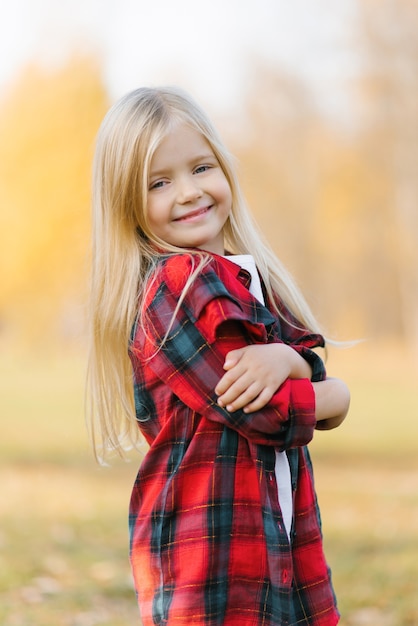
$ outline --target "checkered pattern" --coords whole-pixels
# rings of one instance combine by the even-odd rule
[[[223,363],[227,352],[251,343],[285,342],[293,345],[312,365],[314,381],[326,377],[322,361],[311,349],[324,343],[322,337],[295,329],[253,298],[244,284],[248,277],[236,264],[215,255],[192,284],[163,342],[192,265],[189,254],[164,257],[146,300],[146,333],[140,326],[134,331],[129,353],[133,364],[135,401],[138,424],[150,446],[137,476],[130,504],[131,562],[144,626],[158,625],[179,626],[266,626],[293,625],[332,626],[339,622],[329,572],[323,555],[321,529],[307,444],[312,438],[316,422],[314,393],[310,380],[286,380],[263,410],[246,415],[242,410],[230,413],[217,405],[214,389],[224,372]],[[274,469],[275,459],[274,448],[288,452],[294,497],[294,521],[289,544],[279,506]]]

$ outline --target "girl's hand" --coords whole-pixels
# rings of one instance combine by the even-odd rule
[[[259,410],[269,402],[274,394],[287,378],[311,378],[312,373],[309,364],[292,348],[286,344],[273,343],[269,344],[254,344],[228,353],[225,360],[224,367],[226,373],[221,379],[216,387],[215,392],[218,396],[218,404],[231,412],[243,408],[244,412],[248,413]]]

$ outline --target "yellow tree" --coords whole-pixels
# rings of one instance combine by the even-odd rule
[[[256,66],[248,97],[246,120],[241,133],[248,138],[236,143],[246,193],[261,225],[275,249],[301,282],[307,296],[331,333],[338,328],[339,337],[413,337],[418,319],[418,292],[417,191],[418,177],[414,173],[418,162],[416,133],[418,116],[416,108],[418,90],[414,83],[418,76],[415,57],[404,50],[405,86],[390,74],[392,67],[389,62],[383,64],[385,80],[383,89],[380,66],[383,57],[377,53],[376,68],[370,60],[362,69],[363,100],[368,102],[369,120],[356,116],[361,108],[353,107],[351,128],[338,127],[317,112],[308,88],[298,77],[286,75],[277,67]],[[371,33],[363,38],[371,46]],[[378,15],[381,4],[377,1],[374,5]],[[369,14],[373,29],[375,14]],[[405,49],[414,49],[411,41]],[[381,6],[394,4],[388,1]]]
[[[359,298],[354,298],[352,292],[359,283],[353,278],[360,270],[358,239],[352,236],[364,216],[356,207],[360,205],[361,165],[358,161],[355,146],[356,138],[343,136],[319,113],[309,88],[300,77],[284,73],[280,68],[256,65],[247,104],[247,117],[236,149],[241,167],[242,179],[247,197],[260,225],[276,252],[294,274],[315,311],[333,335],[338,327],[342,336],[363,334],[367,321],[366,309],[358,306]],[[352,186],[353,176],[358,184]]]
[[[391,263],[391,270],[396,273],[396,288],[388,297],[394,307],[398,302],[399,318],[403,336],[416,352],[418,345],[418,37],[418,0],[362,0],[358,4],[363,66],[363,79],[361,83],[361,100],[363,104],[363,122],[365,129],[363,150],[385,194],[380,194],[380,215],[377,211],[375,223],[381,221],[385,210],[392,227],[389,236],[381,242],[381,247]],[[376,264],[376,272],[382,271]]]
[[[31,339],[68,335],[79,333],[84,315],[83,300],[86,285],[90,212],[90,177],[94,138],[108,103],[98,64],[94,59],[74,56],[65,67],[51,73],[36,66],[28,66],[2,96],[0,103],[0,199],[1,204],[0,225],[0,313],[3,335],[12,334]]]
[[[239,139],[234,141],[235,145],[234,151],[238,157],[243,186],[251,208],[261,228],[278,254],[300,278],[308,273],[306,260],[311,256],[311,228],[318,182],[318,168],[313,149],[316,139],[318,116],[308,88],[298,77],[290,75],[279,68],[256,63],[253,69],[253,76],[245,105],[245,117]]]

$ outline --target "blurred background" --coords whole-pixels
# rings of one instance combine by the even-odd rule
[[[48,0],[16,0],[3,3],[0,27],[0,374],[1,437],[0,622],[8,626],[125,626],[139,622],[128,563],[127,512],[130,491],[140,459],[135,454],[127,465],[115,460],[108,469],[95,466],[84,426],[85,323],[90,247],[90,175],[95,136],[104,114],[115,99],[141,85],[177,84],[191,92],[211,116],[237,160],[241,181],[252,211],[274,249],[294,275],[330,337],[341,340],[363,339],[355,348],[329,350],[328,373],[345,378],[353,391],[350,418],[334,433],[318,433],[311,446],[322,513],[326,548],[345,626],[418,626],[418,563],[418,0],[233,0],[200,5],[189,0],[145,2],[141,0],[89,0],[58,3]]]

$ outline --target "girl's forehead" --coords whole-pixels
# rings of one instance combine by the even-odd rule
[[[207,155],[215,155],[208,141],[201,131],[185,123],[179,123],[168,130],[163,136],[153,154],[151,161],[151,168],[163,166],[166,162],[178,161],[184,158],[191,159]]]

